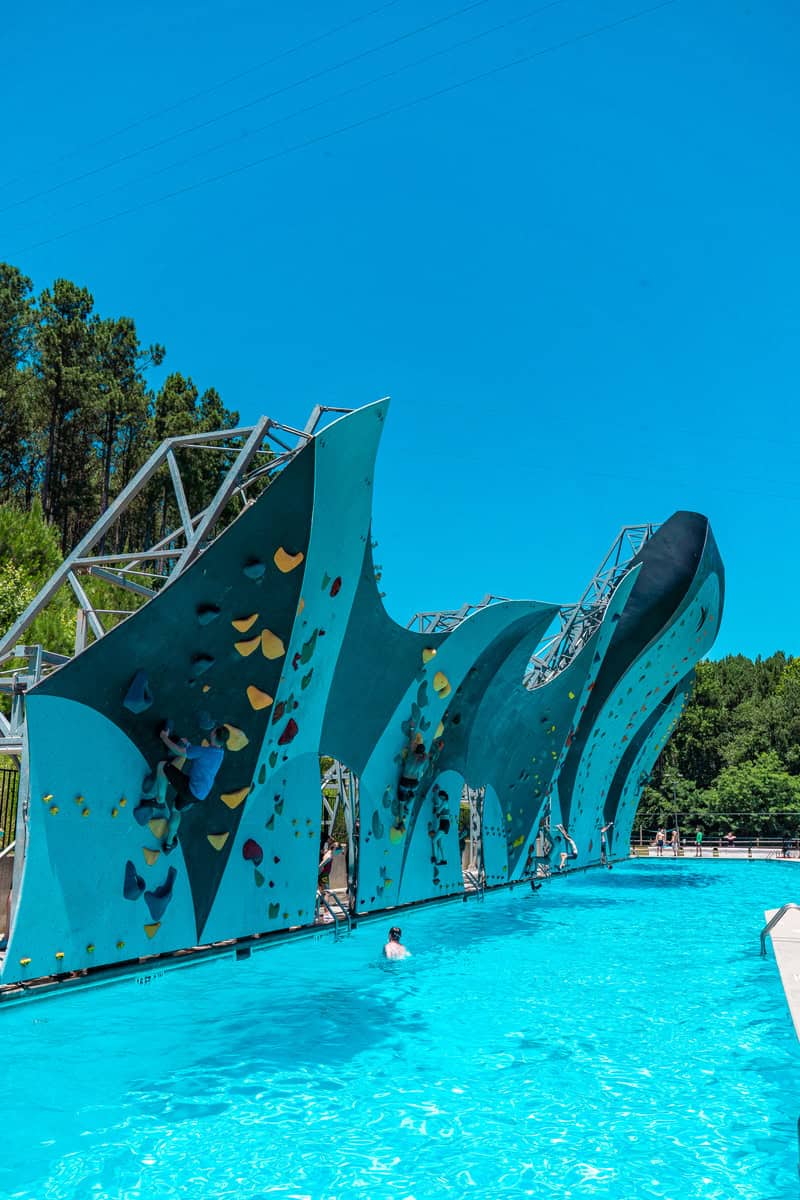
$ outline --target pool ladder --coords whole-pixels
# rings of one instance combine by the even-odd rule
[[[483,901],[484,897],[484,886],[479,876],[467,869],[464,873],[464,877],[479,901]]]
[[[336,894],[330,890],[326,890],[320,896],[320,904],[326,911],[334,924],[334,940],[338,940],[345,934],[341,926],[346,925],[346,932],[349,936],[352,931],[352,920],[349,912],[341,902]]]
[[[764,927],[761,932],[760,939],[762,957],[766,956],[766,937],[782,918],[788,910],[800,910],[800,905],[790,902],[785,904],[778,910]]]

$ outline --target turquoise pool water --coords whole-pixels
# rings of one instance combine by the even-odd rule
[[[791,1200],[798,1198],[796,1121],[800,1113],[800,1056],[774,963],[757,954],[762,911],[800,893],[800,864],[693,862],[640,863],[557,882],[533,896],[526,890],[404,915],[400,923],[414,959],[389,966],[378,958],[389,921],[363,923],[349,941],[307,943],[165,975],[146,987],[134,982],[0,1012],[3,1043],[0,1196],[40,1200],[300,1197],[315,1200],[422,1200],[442,1196],[504,1196]]]

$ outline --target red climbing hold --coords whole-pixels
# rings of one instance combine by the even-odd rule
[[[272,723],[275,724],[283,717],[286,707],[284,702],[280,701],[275,707],[272,719]]]
[[[294,719],[290,717],[278,741],[281,746],[289,744],[296,736],[299,731],[298,725]]]
[[[334,598],[339,592],[341,588],[342,582],[341,577],[337,576],[334,580],[331,586],[329,595]]]
[[[243,858],[247,861],[252,861],[255,866],[259,866],[263,859],[263,851],[259,844],[253,839],[247,839],[243,846],[242,850]]]

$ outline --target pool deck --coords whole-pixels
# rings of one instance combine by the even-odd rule
[[[800,910],[789,909],[770,933],[774,953],[796,1034],[800,1040]],[[778,909],[765,910],[765,922],[769,922]]]

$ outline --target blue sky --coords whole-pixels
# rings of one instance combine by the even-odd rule
[[[0,169],[0,253],[44,287],[60,275],[89,287],[102,315],[131,314],[143,339],[167,345],[165,368],[189,374],[249,420],[264,411],[290,424],[303,423],[314,402],[355,407],[388,394],[394,400],[376,472],[374,525],[389,610],[396,619],[494,594],[566,602],[577,598],[622,524],[664,519],[680,507],[709,514],[727,569],[727,611],[714,653],[799,653],[797,419],[800,250],[798,8],[787,0],[674,0],[658,7],[634,0],[477,0],[343,0],[341,4],[167,3],[58,5],[47,2],[8,11],[2,93],[5,151]]]

